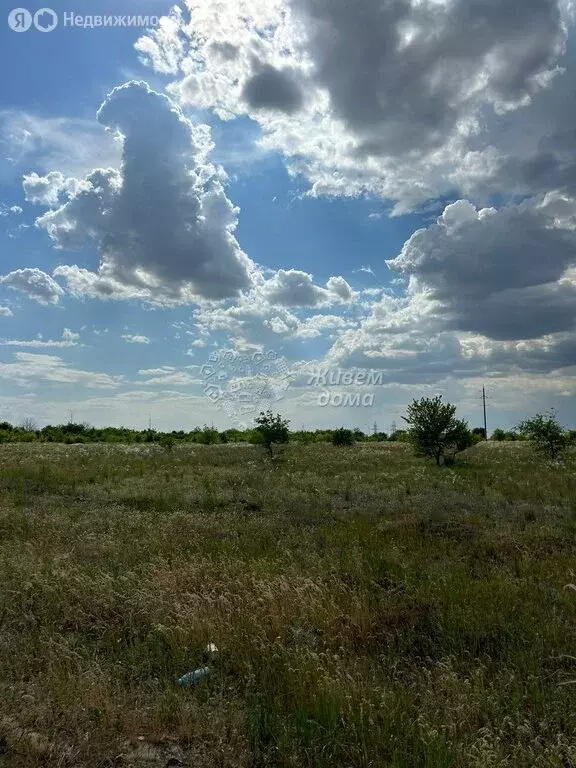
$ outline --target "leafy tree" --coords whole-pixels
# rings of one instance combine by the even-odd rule
[[[544,414],[538,414],[534,417],[521,422],[517,429],[523,435],[530,440],[534,447],[539,453],[546,454],[553,461],[560,457],[570,444],[569,434],[564,429],[557,419],[556,413],[553,409]]]
[[[353,445],[356,441],[355,433],[348,429],[343,428],[339,428],[333,432],[332,441],[333,445],[338,446],[349,446]]]
[[[497,428],[493,433],[491,438],[493,441],[497,441],[501,442],[506,440],[506,435],[505,431],[500,428]]]
[[[415,399],[408,408],[408,415],[402,418],[409,424],[408,436],[420,455],[435,457],[437,466],[446,461],[446,454],[453,461],[457,453],[471,446],[474,442],[470,431],[466,422],[455,417],[456,406],[442,402],[442,397],[438,396],[434,398],[423,398],[419,401]]]
[[[486,440],[487,439],[486,430],[482,427],[477,427],[472,430],[472,434],[477,436],[481,438],[482,440]]]
[[[259,433],[262,442],[271,457],[273,456],[273,446],[276,444],[284,444],[289,442],[289,421],[283,419],[279,413],[275,417],[270,409],[266,413],[262,412],[255,420],[257,425],[255,432]]]
[[[205,426],[198,436],[198,442],[205,445],[215,444],[220,442],[220,433],[215,429],[210,428]]]

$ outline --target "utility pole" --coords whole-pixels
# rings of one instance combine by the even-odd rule
[[[151,414],[149,417],[149,431],[152,431],[152,425]]]
[[[483,404],[484,424],[485,436],[485,440],[488,440],[487,422],[486,403],[486,395],[485,386],[483,386],[482,394]]]
[[[374,422],[373,429],[373,433],[375,436],[378,432],[378,429],[377,422]]]

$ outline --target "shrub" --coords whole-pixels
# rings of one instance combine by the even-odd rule
[[[175,445],[175,439],[168,435],[163,435],[159,441],[159,445],[165,450],[170,453],[173,449]]]
[[[271,457],[273,456],[273,446],[279,444],[286,444],[289,440],[289,421],[283,419],[279,413],[275,417],[270,409],[266,413],[262,412],[256,420],[257,427],[255,431],[259,434],[262,442]]]
[[[391,442],[409,442],[409,436],[407,431],[403,430],[396,430],[390,435],[389,440]]]
[[[339,428],[333,432],[332,439],[333,445],[338,446],[349,446],[353,445],[356,441],[355,434],[351,430],[343,428]]]
[[[215,444],[220,442],[220,433],[216,430],[205,426],[203,430],[199,434],[197,439],[199,443],[206,445]]]
[[[418,454],[433,457],[438,465],[445,462],[447,454],[449,461],[453,462],[457,453],[463,451],[475,442],[466,422],[455,417],[456,406],[442,402],[442,397],[438,396],[434,398],[423,398],[419,401],[415,400],[408,408],[408,415],[402,418],[409,424],[409,437],[416,449]]]
[[[561,425],[558,420],[554,409],[545,414],[538,414],[531,419],[523,421],[518,427],[518,431],[529,439],[536,451],[549,457],[553,461],[559,458],[569,445],[569,438],[568,434]]]

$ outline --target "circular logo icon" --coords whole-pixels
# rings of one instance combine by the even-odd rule
[[[9,27],[16,32],[25,32],[29,30],[32,24],[32,14],[27,9],[21,8],[16,8],[9,13],[8,20]]]
[[[201,367],[201,373],[205,383],[204,394],[240,428],[247,429],[256,416],[262,411],[272,408],[278,402],[284,399],[285,392],[289,387],[292,374],[285,360],[272,351],[251,354],[229,350],[218,350],[210,354],[208,363]]]
[[[34,18],[34,26],[41,32],[50,32],[54,30],[58,24],[58,17],[55,11],[49,8],[42,8],[35,13]]]

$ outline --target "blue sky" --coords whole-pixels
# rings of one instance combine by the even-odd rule
[[[509,4],[496,2],[491,13],[469,1],[402,2],[396,17],[385,0],[361,0],[363,14],[353,15],[349,4],[291,0],[187,0],[175,8],[161,0],[102,2],[93,8],[52,2],[59,24],[52,32],[12,32],[5,18],[0,27],[0,55],[6,73],[0,108],[0,416],[17,423],[30,415],[43,425],[74,417],[95,424],[145,426],[150,416],[159,428],[186,428],[213,422],[222,428],[247,419],[236,392],[259,409],[270,404],[301,426],[391,427],[414,397],[442,392],[474,425],[482,422],[478,394],[487,383],[492,425],[512,426],[525,416],[554,406],[567,425],[575,426],[576,176],[573,172],[576,100],[571,88],[573,17],[568,0],[536,0],[511,19]],[[157,28],[64,26],[64,12],[74,14],[160,17]],[[207,398],[204,367],[213,353],[232,351],[218,404]],[[269,354],[274,364],[263,379],[253,359]],[[289,372],[286,387],[273,388],[283,377],[274,366],[282,356]],[[260,392],[265,379],[276,394],[270,403]]]

